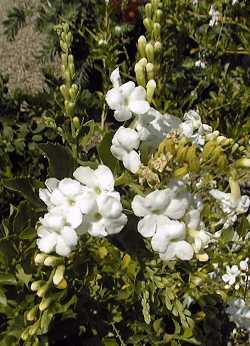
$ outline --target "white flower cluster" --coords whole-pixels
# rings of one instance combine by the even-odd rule
[[[236,222],[237,218],[238,215],[243,214],[247,212],[250,205],[250,199],[247,195],[239,196],[235,198],[232,193],[225,193],[221,191],[216,189],[211,189],[210,194],[218,201],[221,208],[225,215],[225,218],[221,219],[219,223],[224,223],[223,228],[224,229],[226,229],[231,226]]]
[[[237,326],[238,327],[244,329],[248,332],[250,332],[250,309],[246,304],[246,303],[243,299],[239,298],[233,298],[229,304],[228,309],[227,307],[226,311],[230,318],[230,320],[234,322]]]
[[[226,268],[226,274],[222,275],[222,279],[226,284],[225,288],[228,289],[232,287],[233,285],[236,290],[237,290],[243,285],[245,284],[247,279],[250,279],[247,275],[248,269],[248,264],[249,258],[245,258],[247,259],[240,261],[239,268],[236,264],[231,267],[227,265]]]
[[[88,167],[80,167],[76,169],[73,175],[75,179],[65,178],[60,181],[54,178],[46,180],[46,189],[40,189],[39,194],[40,197],[48,207],[48,211],[43,218],[39,218],[39,225],[37,231],[39,239],[37,241],[38,248],[43,252],[48,253],[54,251],[59,255],[64,256],[68,256],[77,243],[79,235],[88,232],[91,236],[101,237],[120,232],[127,222],[127,217],[122,212],[122,207],[119,193],[114,190],[114,180],[113,175],[110,169],[103,165],[99,165],[97,169],[93,170]]]
[[[219,21],[220,15],[220,13],[219,12],[215,10],[214,5],[211,5],[209,12],[209,16],[211,16],[211,18],[209,22],[209,26],[212,27],[215,25],[217,25]]]
[[[141,164],[140,157],[138,150],[141,142],[144,142],[149,149],[155,148],[170,132],[174,130],[185,136],[198,146],[203,146],[205,142],[205,135],[212,132],[212,128],[207,125],[202,124],[201,119],[198,113],[192,110],[184,115],[184,121],[182,122],[177,117],[167,114],[162,114],[150,106],[146,99],[146,90],[141,86],[136,87],[134,82],[129,82],[122,84],[118,67],[112,73],[110,79],[113,85],[112,89],[107,92],[106,99],[110,109],[114,110],[114,116],[117,121],[123,122],[129,120],[134,116],[134,120],[131,125],[134,128],[128,128],[121,126],[114,135],[110,149],[114,157],[123,162],[124,167],[133,173],[137,172]]]
[[[168,188],[151,192],[145,198],[138,195],[135,196],[132,202],[132,208],[136,216],[142,217],[138,224],[138,232],[146,238],[151,238],[151,243],[153,250],[159,253],[161,259],[166,260],[172,260],[176,259],[189,260],[192,258],[194,253],[198,253],[207,246],[210,239],[209,233],[204,230],[204,226],[200,220],[200,212],[202,208],[200,201],[196,201],[189,192],[187,192],[184,183],[180,181],[176,181],[171,183]]]

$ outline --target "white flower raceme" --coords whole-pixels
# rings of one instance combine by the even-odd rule
[[[238,215],[242,214],[247,212],[250,205],[250,198],[245,195],[237,197],[239,198],[234,198],[234,196],[230,193],[225,193],[221,191],[216,189],[212,189],[211,191],[210,189],[210,193],[219,203],[221,208],[225,214],[225,219],[220,221],[224,223],[223,228],[224,229],[225,229],[229,227],[235,223]]]
[[[140,139],[138,134],[135,130],[130,128],[120,127],[115,134],[112,140],[112,144],[110,149],[113,155],[119,160],[123,161],[123,166],[133,173],[137,172],[141,164],[140,157],[136,151],[138,148],[140,143]]]
[[[250,333],[250,310],[249,306],[247,306],[245,301],[243,299],[237,298],[233,298],[230,302],[228,307],[226,311],[230,318],[230,320],[234,322],[238,327],[246,330]]]
[[[111,109],[115,111],[114,116],[117,121],[125,121],[130,119],[133,114],[146,114],[150,107],[149,104],[146,100],[146,93],[145,89],[141,86],[136,87],[134,82],[130,81],[122,85],[119,73],[119,69],[115,69],[111,75],[111,81],[114,87],[107,92],[106,99],[108,105]]]
[[[237,265],[233,265],[232,267],[226,266],[226,275],[225,273],[222,277],[222,280],[230,286],[234,285],[236,281],[236,278],[240,275],[240,271]]]
[[[215,25],[217,25],[220,17],[220,13],[219,12],[215,10],[214,5],[211,5],[209,12],[209,14],[211,17],[210,21],[209,22],[209,26],[212,27]]]
[[[212,132],[212,128],[206,124],[202,124],[200,116],[196,111],[192,110],[190,110],[190,111],[184,114],[184,121],[179,125],[181,133],[192,141],[192,142],[201,147],[204,145],[205,141],[205,135]]]
[[[185,260],[191,259],[193,255],[193,247],[185,240],[186,236],[186,228],[185,223],[177,220],[183,218],[190,202],[190,194],[186,192],[168,188],[164,190],[157,190],[152,192],[145,197],[135,196],[132,202],[132,208],[136,216],[143,217],[138,224],[138,232],[147,238],[148,237],[152,238],[151,241],[152,248],[159,253],[160,257],[165,260],[172,260],[178,258]]]

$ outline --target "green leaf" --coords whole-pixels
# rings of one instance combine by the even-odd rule
[[[29,285],[29,283],[32,279],[32,274],[26,274],[23,269],[21,265],[20,264],[16,266],[17,270],[16,276],[21,283],[25,284],[26,287],[29,288],[28,283]]]
[[[112,171],[113,172],[114,172],[118,169],[119,165],[119,163],[117,159],[113,156],[110,150],[110,149],[112,142],[113,134],[111,133],[107,133],[104,137],[102,141],[98,146],[97,144],[97,150],[100,158],[103,164],[107,165]]]
[[[28,201],[35,207],[39,208],[43,208],[44,206],[41,200],[39,199],[38,194],[35,193],[34,184],[34,180],[28,177],[19,177],[17,178],[9,179],[3,181],[4,186],[9,189],[15,191],[19,193]]]
[[[59,144],[46,143],[42,143],[38,145],[40,149],[41,149],[48,159],[49,161],[49,173],[50,177],[54,177],[58,179],[62,179],[66,177],[72,177],[72,175],[75,169],[75,162],[69,149]]]
[[[16,285],[17,283],[15,276],[9,273],[0,273],[0,285]]]

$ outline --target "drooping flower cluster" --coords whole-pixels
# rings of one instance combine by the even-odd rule
[[[127,221],[126,215],[122,213],[122,207],[119,193],[114,190],[114,180],[113,175],[109,168],[103,165],[99,165],[97,169],[93,170],[88,167],[81,167],[77,168],[73,175],[75,179],[67,178],[60,181],[54,178],[47,179],[45,183],[47,189],[40,189],[39,194],[40,197],[48,207],[48,211],[43,218],[39,218],[39,225],[37,231],[39,239],[37,241],[38,248],[43,252],[48,253],[53,251],[62,256],[68,256],[77,243],[79,235],[87,232],[93,236],[101,237],[120,232],[125,225]]]
[[[200,211],[202,206],[195,202],[191,194],[186,191],[186,186],[180,181],[170,183],[169,187],[163,190],[157,190],[150,193],[145,197],[135,196],[132,202],[132,208],[136,216],[142,217],[138,224],[138,232],[146,238],[151,238],[151,243],[153,250],[159,253],[161,259],[166,260],[180,259],[185,260],[190,260],[193,256],[194,252],[198,253],[207,246],[210,239],[209,233],[202,229],[202,224],[200,220]]]

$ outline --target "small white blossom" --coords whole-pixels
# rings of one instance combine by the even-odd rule
[[[206,67],[206,62],[202,60],[198,59],[200,60],[198,60],[195,62],[195,66],[200,68],[203,69]]]
[[[202,124],[200,116],[196,111],[192,110],[190,110],[190,111],[184,114],[184,120],[180,125],[180,130],[182,134],[188,138],[194,143],[199,146],[203,146],[205,142],[205,138],[206,134],[212,132],[212,128],[206,124]]]
[[[241,270],[246,272],[247,270],[248,272],[248,264],[249,258],[245,258],[247,259],[240,261],[240,268]]]
[[[224,223],[223,229],[225,229],[229,227],[235,223],[238,215],[242,214],[247,212],[250,205],[250,199],[248,196],[244,195],[236,199],[233,197],[231,193],[225,193],[216,189],[212,189],[211,191],[210,189],[210,193],[219,203],[221,208],[225,214],[225,218]]]
[[[116,68],[111,75],[111,81],[114,87],[107,92],[106,99],[108,105],[111,109],[115,111],[114,116],[117,121],[125,121],[130,119],[133,114],[146,114],[150,107],[149,104],[146,100],[146,93],[145,89],[141,86],[136,87],[134,82],[130,81],[124,84],[120,84],[121,82],[119,72]]]
[[[249,332],[250,332],[250,310],[249,306],[247,306],[245,301],[243,299],[239,298],[233,298],[230,302],[228,307],[226,311],[229,316],[231,321],[232,321],[240,328],[244,329]]]
[[[138,148],[140,143],[140,139],[138,133],[133,129],[122,127],[120,127],[115,134],[112,140],[112,144],[110,149],[113,155],[119,160],[123,161],[123,166],[133,173],[137,172],[141,164],[140,157],[136,151]]]
[[[230,286],[234,285],[237,277],[240,275],[240,271],[237,265],[233,265],[232,267],[226,266],[226,275],[225,273],[222,277],[222,280]]]
[[[211,18],[209,22],[209,26],[212,27],[215,25],[217,25],[220,17],[220,13],[219,12],[215,10],[214,5],[211,5],[209,12],[209,16],[211,16]]]

